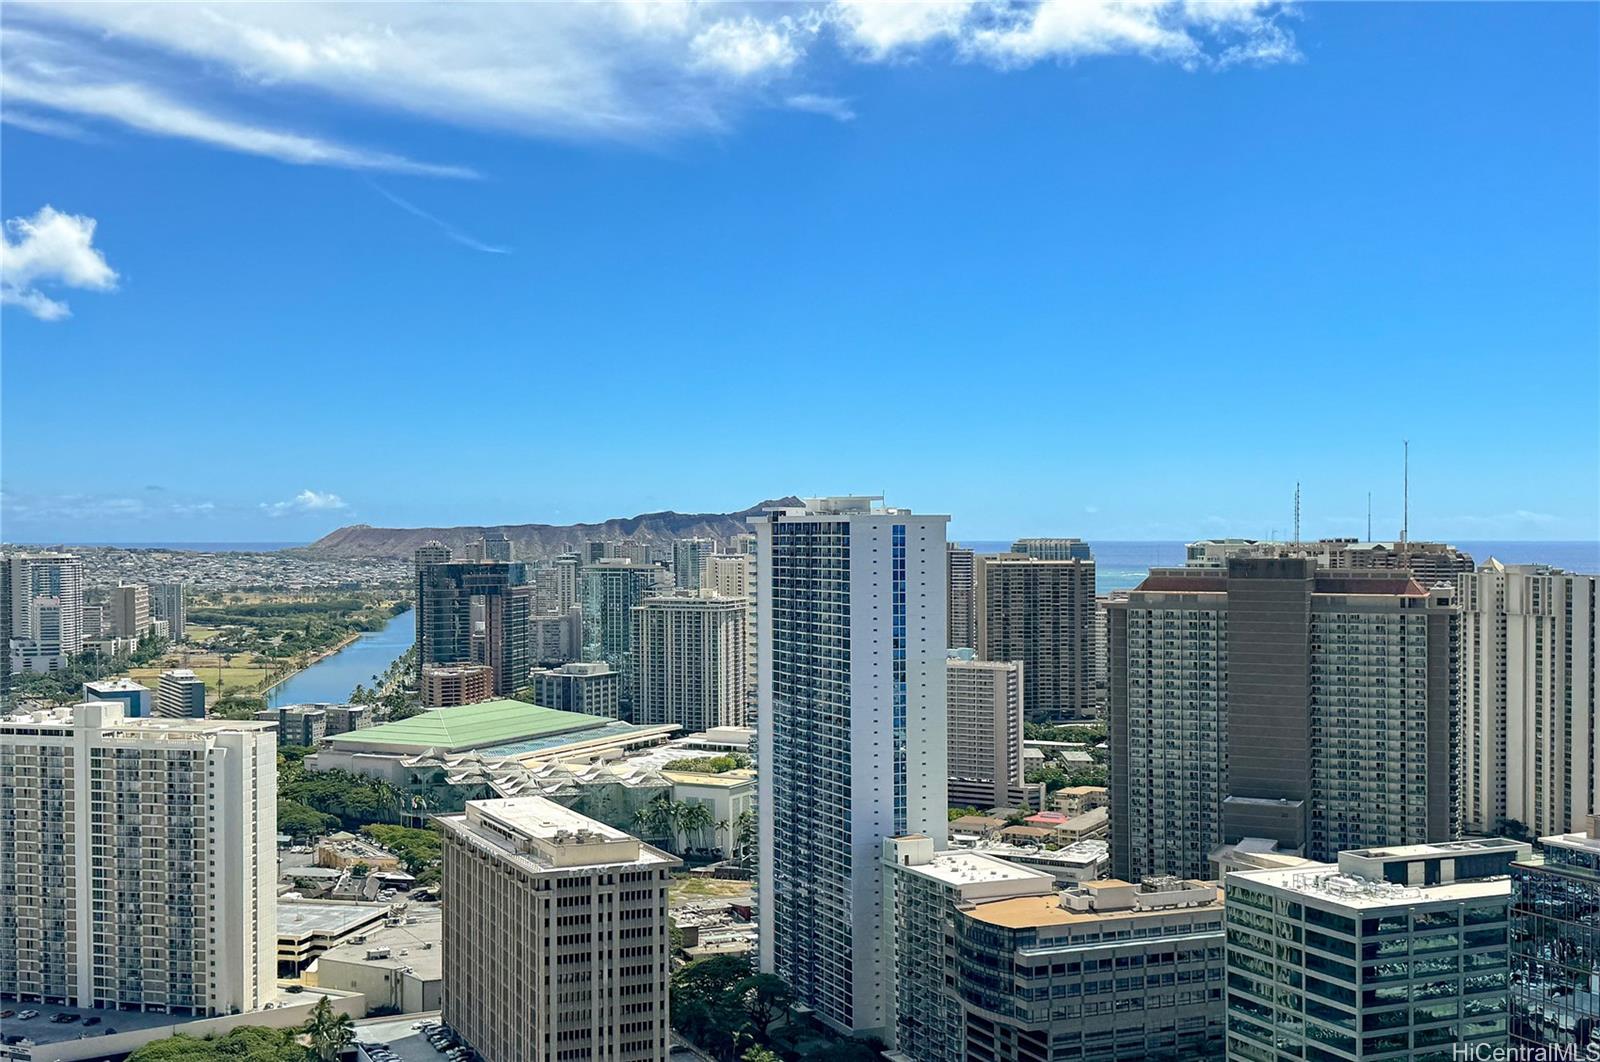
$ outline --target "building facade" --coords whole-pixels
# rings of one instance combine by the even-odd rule
[[[422,702],[425,707],[434,708],[450,707],[490,700],[495,695],[493,670],[486,664],[457,664],[453,665],[428,665],[421,669]]]
[[[1497,833],[1507,821],[1521,822],[1534,837],[1579,829],[1600,806],[1600,694],[1596,687],[1596,607],[1600,576],[1572,574],[1543,565],[1503,565],[1492,558],[1475,572],[1457,576],[1463,614],[1461,653],[1465,826],[1470,832]]]
[[[186,641],[187,605],[187,584],[182,580],[149,584],[153,617],[166,621],[168,638],[174,645]]]
[[[963,905],[955,914],[956,992],[963,1010],[963,1059],[984,1062],[1063,1062],[1067,1060],[1210,1059],[1219,1057],[1224,1037],[1224,907],[1215,883],[1168,879],[1138,884],[1109,879],[1082,883],[1062,892]]]
[[[1539,850],[1511,866],[1511,1047],[1530,1050],[1554,1045],[1577,1049],[1576,1058],[1600,1057],[1600,818],[1591,816],[1586,831],[1540,838]]]
[[[667,573],[657,566],[626,558],[608,558],[583,568],[583,630],[582,659],[591,662],[604,661],[621,677],[619,696],[622,718],[632,719],[632,609],[647,597],[664,590]]]
[[[891,1019],[888,999],[894,959],[887,951],[883,910],[882,842],[889,837],[921,832],[943,848],[947,825],[946,642],[946,518],[874,505],[875,498],[819,498],[751,520],[757,534],[759,839],[760,969],[779,974],[821,1019],[841,1032],[884,1031]]]
[[[1022,663],[978,660],[972,649],[953,649],[948,652],[947,671],[949,801],[952,805],[985,808],[1020,806],[1024,798],[1023,729],[1024,676]]]
[[[203,718],[206,713],[206,696],[204,681],[192,670],[180,668],[163,671],[159,679],[154,704],[155,716],[169,718]]]
[[[931,838],[916,835],[885,840],[886,902],[891,911],[886,918],[894,961],[894,978],[890,1001],[893,1013],[891,1045],[900,1056],[920,1062],[964,1062],[964,1020],[959,998],[951,988],[956,979],[957,955],[954,945],[957,906],[1010,897],[1053,895],[1056,880],[1049,874],[989,856],[961,851],[937,851]]]
[[[619,717],[621,677],[605,662],[570,662],[556,669],[535,669],[530,676],[530,686],[535,703],[544,707],[615,719]]]
[[[742,598],[746,603],[746,641],[745,658],[746,720],[754,720],[757,707],[757,647],[758,617],[756,597],[756,568],[754,549],[747,552],[713,554],[705,558],[702,570],[702,589],[721,597]]]
[[[4,605],[9,617],[8,651],[13,672],[46,672],[64,668],[69,657],[82,651],[83,569],[81,560],[74,555],[49,553],[20,553],[5,557],[8,591]]]
[[[1009,551],[1015,555],[1021,555],[1043,560],[1093,560],[1090,545],[1079,538],[1022,538],[1014,541]]]
[[[105,701],[122,703],[126,718],[147,718],[155,714],[152,691],[138,683],[126,678],[119,678],[86,682],[83,687],[82,696],[83,701]]]
[[[0,995],[21,1002],[50,1002],[79,1007],[161,1011],[174,1014],[219,1015],[259,1009],[276,995],[276,746],[269,723],[125,718],[118,703],[88,702],[0,719],[0,869]]]
[[[1030,721],[1092,718],[1095,708],[1094,633],[1096,576],[1094,561],[1080,559],[1044,560],[1017,553],[977,558],[976,585],[979,655],[985,660],[1022,661],[1026,678],[1025,714]]]
[[[152,617],[149,587],[142,584],[119,584],[108,592],[106,605],[108,622],[115,636],[138,640],[150,629]]]
[[[615,1059],[619,1062],[660,1062],[669,1049],[669,931],[666,901],[671,869],[680,862],[624,833],[537,796],[512,799],[468,802],[464,814],[437,818],[443,833],[443,963],[442,1018],[486,1062],[554,1062],[561,1059]]]
[[[1426,589],[1409,577],[1385,572],[1321,571],[1310,558],[1235,558],[1223,569],[1156,569],[1126,600],[1108,601],[1108,689],[1113,873],[1124,878],[1166,874],[1207,876],[1212,849],[1248,838],[1268,838],[1288,850],[1322,862],[1349,848],[1448,840],[1460,835],[1458,688],[1456,677],[1460,613],[1449,588]]]
[[[674,584],[680,589],[697,590],[701,587],[701,573],[705,558],[717,552],[717,543],[715,539],[694,537],[674,540],[672,548]]]
[[[977,607],[975,581],[976,553],[951,542],[948,548],[947,600],[948,628],[948,647],[952,649],[965,648],[977,649],[978,643]]]
[[[746,725],[746,665],[748,606],[745,598],[663,595],[648,598],[633,608],[632,657],[633,721],[643,724],[677,723],[689,734],[724,726]]]
[[[1510,864],[1531,851],[1526,844],[1495,839],[1343,852],[1336,864],[1320,863],[1285,869],[1243,871],[1227,874],[1228,1059],[1271,1062],[1286,1058],[1333,1059],[1389,1058],[1435,1062],[1484,1057],[1476,1052],[1507,1045]]]
[[[532,665],[529,624],[534,613],[535,588],[519,581],[522,565],[500,561],[443,561],[419,564],[418,645],[420,666],[474,663],[489,665],[494,677],[494,693],[505,697],[523,687]]]

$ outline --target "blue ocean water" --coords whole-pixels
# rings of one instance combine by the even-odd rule
[[[1186,543],[1179,541],[1101,541],[1089,540],[1096,561],[1097,593],[1136,587],[1152,567],[1183,565]],[[1454,545],[1470,554],[1478,564],[1492,557],[1508,564],[1535,563],[1549,564],[1576,573],[1600,573],[1600,541],[1453,541]],[[1011,541],[976,540],[960,543],[981,553],[1009,552]]]

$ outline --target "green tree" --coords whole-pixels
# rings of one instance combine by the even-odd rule
[[[704,845],[692,843],[702,841],[705,832],[714,828],[715,820],[710,805],[697,802],[675,802],[678,806],[676,827],[683,834],[685,847],[704,847]]]
[[[349,1015],[334,1011],[328,998],[324,995],[312,1009],[303,1031],[310,1039],[313,1052],[321,1062],[336,1062],[344,1048],[354,1041],[353,1021]]]
[[[768,1048],[760,1046],[751,1046],[741,1057],[741,1062],[782,1062],[781,1056]]]
[[[734,986],[733,991],[738,998],[760,1040],[766,1041],[772,1024],[787,1013],[794,1000],[793,994],[786,982],[776,975],[763,973],[747,977]]]

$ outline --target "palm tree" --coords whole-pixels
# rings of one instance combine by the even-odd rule
[[[757,815],[753,810],[748,809],[740,813],[735,822],[735,842],[736,858],[742,863],[752,862],[757,849],[759,825]]]
[[[691,837],[695,843],[704,840],[704,832],[716,825],[710,806],[697,802],[677,802],[678,810],[678,829],[683,833],[686,848],[701,848],[703,844],[691,843]]]
[[[343,1050],[354,1041],[353,1021],[349,1014],[334,1012],[328,997],[324,996],[312,1009],[303,1031],[310,1039],[312,1048],[320,1062],[336,1062]]]
[[[634,826],[646,839],[659,842],[663,840],[663,835],[667,837],[667,848],[671,846],[670,834],[672,814],[669,801],[664,794],[649,801],[637,809],[634,814]]]

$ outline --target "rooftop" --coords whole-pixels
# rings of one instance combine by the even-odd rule
[[[1336,905],[1353,911],[1375,910],[1422,903],[1444,902],[1509,896],[1510,882],[1508,877],[1484,878],[1430,885],[1404,885],[1372,880],[1340,872],[1336,865],[1313,863],[1294,868],[1241,871],[1228,874],[1228,883],[1263,885]]]
[[[85,681],[84,688],[100,693],[131,692],[151,692],[148,688],[135,681],[125,677]]]
[[[318,963],[333,961],[365,964],[410,971],[423,980],[433,980],[442,977],[442,914],[438,905],[420,905],[412,904],[393,918],[364,932],[363,943],[343,942],[323,953]]]
[[[341,935],[373,921],[382,919],[388,913],[388,906],[383,904],[292,901],[280,899],[277,905],[277,933],[280,938],[288,937],[299,938],[316,935]]]
[[[1055,894],[1015,898],[980,904],[965,911],[968,917],[984,923],[1010,929],[1021,929],[1054,926],[1090,924],[1113,920],[1151,918],[1198,910],[1220,910],[1222,906],[1222,892],[1214,889],[1215,899],[1204,904],[1143,909],[1124,908],[1102,911],[1075,911],[1062,907],[1062,896]],[[1085,882],[1082,888],[1105,890],[1137,888],[1126,881]]]
[[[984,882],[1049,882],[1053,880],[1048,874],[986,855],[970,851],[946,850],[937,852],[932,861],[917,865],[911,865],[907,869],[950,885],[960,885]]]
[[[675,865],[680,861],[640,842],[637,838],[540,796],[467,802],[465,814],[437,818],[442,827],[464,841],[521,864],[534,872],[557,868],[624,865],[639,866]]]
[[[717,773],[663,770],[660,773],[662,777],[676,784],[697,785],[732,789],[754,784],[756,777],[754,770],[744,769],[736,769],[725,772]]]
[[[410,718],[328,738],[332,747],[344,751],[421,751],[430,747],[444,751],[461,751],[597,729],[613,722],[600,717],[551,709],[515,700],[502,699],[430,711]],[[514,755],[521,749],[506,749],[499,754]]]

